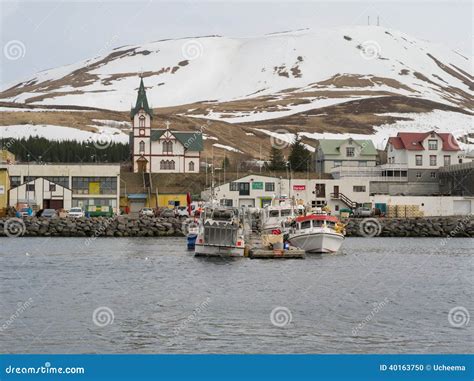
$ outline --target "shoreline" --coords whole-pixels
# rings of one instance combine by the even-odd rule
[[[123,237],[185,237],[184,219],[172,218],[149,217],[138,219],[133,219],[122,216],[116,217],[98,217],[73,219],[67,218],[58,218],[54,219],[31,217],[23,218],[0,218],[0,237],[82,237],[87,238],[110,237],[118,238]],[[474,237],[474,219],[472,215],[464,216],[432,217],[398,218],[352,218],[346,222],[346,237],[435,237],[447,239],[457,237],[463,237],[470,238]]]

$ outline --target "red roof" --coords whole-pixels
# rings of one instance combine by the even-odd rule
[[[399,132],[396,137],[390,137],[387,143],[391,143],[395,149],[404,149],[414,151],[420,151],[425,149],[422,144],[425,139],[433,133],[440,137],[443,143],[442,148],[443,151],[457,151],[461,150],[454,136],[450,133],[443,133],[429,132],[421,133],[403,132]]]
[[[296,220],[297,222],[301,222],[311,220],[316,220],[320,221],[323,220],[334,222],[339,222],[338,218],[334,216],[327,215],[321,214],[310,214],[312,215],[301,216],[297,217]]]

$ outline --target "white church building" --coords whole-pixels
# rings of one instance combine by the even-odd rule
[[[202,132],[198,131],[173,131],[169,129],[170,122],[165,123],[166,129],[160,129],[152,128],[153,113],[148,104],[143,79],[141,79],[136,104],[132,109],[130,114],[133,127],[130,136],[130,141],[132,149],[133,172],[164,173],[198,173],[200,166],[200,155],[203,148]]]

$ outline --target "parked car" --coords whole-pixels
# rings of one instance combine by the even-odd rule
[[[68,217],[75,218],[80,218],[85,216],[85,214],[81,207],[75,207],[73,208],[71,208],[67,214]]]
[[[143,208],[139,211],[139,215],[140,217],[147,216],[153,217],[155,214],[153,209],[151,208]]]
[[[43,209],[40,216],[46,218],[54,218],[58,217],[58,215],[55,209]]]
[[[173,217],[177,216],[175,215],[175,211],[172,209],[166,208],[162,210],[160,214],[160,217],[164,217],[166,218]]]
[[[189,215],[188,208],[185,206],[180,206],[176,208],[176,213],[178,217],[189,217]]]
[[[354,217],[368,217],[372,216],[372,209],[367,207],[359,207],[354,210]]]
[[[24,207],[22,208],[16,212],[16,216],[19,217],[23,218],[24,217],[33,216],[34,213],[32,208],[30,207]]]

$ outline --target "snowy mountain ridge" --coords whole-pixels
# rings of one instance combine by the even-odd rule
[[[167,40],[117,48],[103,55],[74,64],[40,72],[35,76],[0,93],[0,100],[5,101],[34,104],[89,106],[113,110],[128,110],[135,98],[139,74],[144,77],[150,103],[155,107],[166,107],[206,101],[226,102],[272,95],[285,96],[296,90],[300,95],[320,99],[335,98],[334,94],[326,95],[325,91],[357,94],[365,91],[364,97],[385,92],[429,100],[468,110],[472,60],[442,46],[412,38],[400,32],[373,26],[359,26],[348,28],[286,32],[251,38],[229,38],[216,36]]]

